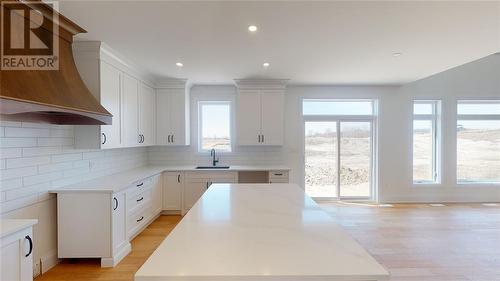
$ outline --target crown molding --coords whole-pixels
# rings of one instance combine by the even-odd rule
[[[188,79],[187,79],[168,78],[170,79],[161,79],[156,81],[156,88],[159,89],[184,89],[188,87]]]

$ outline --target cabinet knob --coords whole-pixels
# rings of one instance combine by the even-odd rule
[[[30,256],[32,252],[33,248],[33,243],[31,238],[28,234],[26,237],[25,235],[25,239],[27,239],[29,243],[29,252],[24,256],[26,257]]]

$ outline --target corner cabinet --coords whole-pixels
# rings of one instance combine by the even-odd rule
[[[11,220],[2,220],[1,224],[0,251],[1,270],[0,271],[0,280],[11,281],[26,281],[33,280],[33,259],[34,241],[32,233],[32,226],[37,223],[37,220],[19,219],[13,219]]]
[[[186,146],[190,144],[190,128],[189,124],[190,120],[189,115],[190,114],[189,107],[190,102],[188,89],[186,87],[186,80],[175,80],[177,81],[162,82],[156,92],[156,145],[177,146]]]
[[[111,125],[84,125],[75,127],[75,148],[100,149],[153,145],[155,144],[155,96],[154,89],[148,86],[145,79],[134,70],[130,68],[130,64],[123,61],[107,46],[101,42],[95,41],[79,41],[73,43],[74,60],[79,73],[86,86],[96,98],[113,116]]]
[[[276,146],[283,145],[284,125],[284,102],[285,88],[282,80],[259,80],[255,81],[241,80],[237,80],[238,89],[236,110],[237,136],[237,141],[239,145],[246,146],[259,146],[263,145]]]

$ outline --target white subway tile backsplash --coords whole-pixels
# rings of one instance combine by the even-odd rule
[[[40,146],[72,146],[73,144],[73,138],[62,138],[56,137],[54,138],[38,138],[37,141],[37,145]]]
[[[13,158],[22,156],[22,149],[20,148],[0,148],[0,159]]]
[[[72,154],[67,154],[53,155],[52,157],[52,161],[53,163],[64,162],[73,161],[82,160],[82,154],[80,153],[74,153]]]
[[[11,179],[28,176],[36,175],[38,171],[36,166],[31,166],[33,167],[28,167],[9,169],[1,170],[0,173],[0,180],[6,180]]]
[[[62,151],[61,147],[53,146],[55,147],[39,147],[23,148],[22,151],[22,155],[25,157],[33,156],[48,155],[58,154],[62,152]]]
[[[72,162],[64,162],[60,163],[55,163],[43,165],[39,165],[38,168],[39,175],[40,174],[48,173],[58,171],[63,171],[68,169],[72,169],[74,165],[73,164]]]
[[[0,138],[0,147],[5,148],[25,147],[33,147],[37,146],[37,142],[35,138]]]
[[[0,126],[3,127],[21,127],[21,122],[10,121],[6,121],[2,120],[1,122],[0,120]]]
[[[0,181],[0,190],[4,190],[3,191],[22,187],[22,178],[18,177],[20,178],[17,178],[9,180]]]
[[[104,150],[74,149],[74,126],[3,121],[0,124],[0,202],[2,202],[0,213],[4,213],[33,204],[37,202],[53,198],[55,197],[47,192],[52,188],[60,187],[146,165],[148,156],[146,148],[131,148]]]
[[[15,168],[24,167],[35,166],[43,164],[49,164],[51,159],[50,156],[39,156],[37,157],[28,157],[18,158],[6,159],[6,168]]]
[[[55,172],[35,175],[33,176],[23,177],[23,186],[27,186],[37,184],[48,182],[58,179],[63,177],[63,172],[61,171],[57,171]]]
[[[32,128],[23,128],[9,127],[5,127],[5,136],[8,137],[49,137],[50,135],[50,130],[48,129]]]

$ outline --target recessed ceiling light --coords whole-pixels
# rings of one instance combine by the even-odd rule
[[[271,65],[267,62],[265,62],[264,64],[263,62],[263,67],[267,68],[268,67]]]
[[[183,67],[183,63],[179,62],[178,63],[177,61],[176,66],[181,67]]]
[[[257,26],[253,25],[249,25],[251,26],[248,26],[248,30],[251,32],[253,32],[257,31],[258,27],[257,29]]]
[[[394,57],[398,57],[402,55],[402,53],[398,52],[396,52],[392,54]]]

